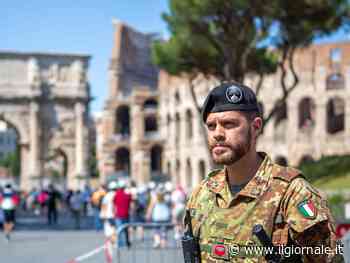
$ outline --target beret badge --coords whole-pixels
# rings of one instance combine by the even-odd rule
[[[226,90],[226,97],[229,102],[235,104],[239,103],[242,100],[243,96],[242,91],[238,86],[232,85],[233,86],[229,86]]]

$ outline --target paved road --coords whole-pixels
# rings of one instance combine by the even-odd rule
[[[91,218],[86,218],[82,220],[82,230],[74,230],[74,224],[68,213],[67,215],[61,215],[58,226],[52,227],[47,226],[45,218],[31,215],[20,215],[17,220],[17,225],[16,230],[12,235],[10,243],[6,242],[3,233],[0,233],[0,251],[1,263],[60,263],[65,263],[69,260],[87,252],[103,244],[104,240],[103,233],[94,231]],[[83,261],[87,263],[100,262],[104,262],[104,256],[102,252],[89,260]]]
[[[31,215],[19,215],[16,230],[13,234],[10,243],[7,243],[2,232],[0,232],[0,263],[66,263],[75,258],[95,249],[104,244],[104,237],[102,232],[96,232],[93,228],[92,218],[85,218],[82,222],[82,230],[74,230],[74,224],[68,215],[60,217],[59,224],[54,227],[47,226],[45,218]],[[113,263],[121,262],[126,263],[160,263],[165,262],[169,263],[182,262],[182,256],[179,249],[174,248],[174,243],[169,243],[173,248],[163,249],[151,249],[153,232],[152,230],[146,232],[144,241],[133,241],[134,246],[133,249],[121,249],[119,256],[120,260],[117,262],[115,250]],[[83,261],[85,263],[106,263],[104,251],[100,251],[99,253]],[[172,236],[171,232],[168,236]]]
[[[0,241],[0,255],[2,263],[67,263],[67,261],[87,252],[100,245],[103,244],[103,235],[94,231],[66,231],[62,232],[56,231],[44,230],[42,231],[19,231],[14,233],[10,243],[7,243],[2,237]],[[102,253],[96,255],[89,260],[83,261],[87,263],[100,262],[104,262],[104,255]]]

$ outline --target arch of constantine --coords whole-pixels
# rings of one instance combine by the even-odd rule
[[[60,169],[62,176],[66,177],[66,187],[74,189],[81,186],[88,177],[87,162],[88,154],[88,106],[91,99],[88,82],[86,77],[90,57],[85,55],[36,53],[0,52],[0,120],[5,122],[16,130],[21,162],[21,173],[19,177],[20,189],[29,190],[33,187],[42,186],[42,179],[50,176],[50,172],[57,163],[64,163]]]

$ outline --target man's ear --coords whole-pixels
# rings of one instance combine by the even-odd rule
[[[255,134],[259,135],[261,133],[262,129],[263,122],[261,117],[255,117],[252,122],[252,127],[254,128],[255,132]]]

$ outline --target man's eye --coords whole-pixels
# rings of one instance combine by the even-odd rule
[[[207,127],[209,130],[214,130],[215,128],[215,124],[208,124]]]
[[[233,128],[237,126],[237,124],[232,122],[227,122],[229,123],[225,123],[224,126],[225,128],[230,129],[228,128]]]

